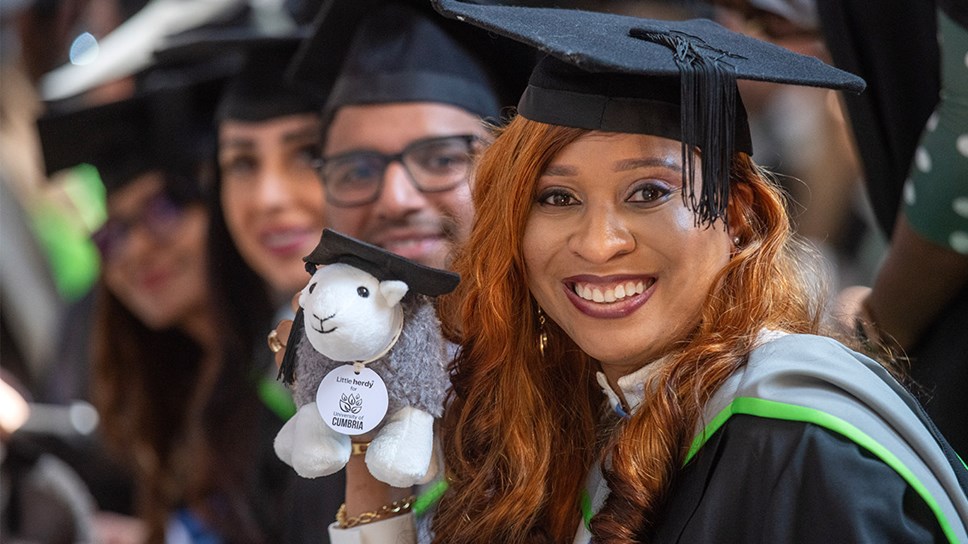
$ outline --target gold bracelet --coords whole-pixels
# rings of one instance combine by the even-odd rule
[[[365,454],[371,442],[351,442],[352,451],[352,455],[356,456]]]
[[[412,495],[404,499],[395,501],[388,505],[383,505],[377,511],[365,512],[351,518],[346,518],[346,507],[344,502],[336,513],[336,520],[339,528],[346,529],[380,520],[391,518],[409,512],[416,499],[416,495]]]

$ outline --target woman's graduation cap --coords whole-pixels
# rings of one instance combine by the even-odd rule
[[[178,184],[169,188],[188,197],[197,196],[201,189],[197,176],[201,163],[212,158],[214,146],[214,133],[211,121],[216,100],[224,82],[224,78],[211,78],[206,80],[140,91],[132,98],[95,106],[66,108],[55,102],[37,122],[47,175],[83,163],[94,165],[108,193],[117,190],[139,175],[155,169],[174,175],[170,182],[178,180]]]
[[[741,79],[814,86],[861,93],[865,85],[860,78],[809,57],[728,30],[710,20],[662,21],[611,14],[564,9],[470,4],[460,0],[432,0],[436,9],[443,14],[530,45],[548,54],[537,66],[519,103],[518,113],[529,120],[592,130],[656,135],[682,141],[683,163],[688,171],[688,195],[701,223],[712,222],[725,216],[729,189],[729,165],[735,151],[753,154],[745,112],[735,81]],[[694,191],[694,146],[702,155],[702,191],[698,196]]]
[[[172,63],[180,61],[196,62],[222,58],[239,65],[238,70],[228,82],[217,107],[215,118],[219,121],[227,119],[254,122],[300,113],[318,113],[322,105],[315,94],[289,84],[283,74],[299,45],[308,35],[308,28],[299,25],[282,10],[273,10],[267,13],[253,12],[242,22],[229,25],[200,28],[169,37],[154,56],[159,62]]]
[[[499,117],[502,107],[515,103],[534,64],[534,51],[519,44],[440,17],[426,1],[330,0],[324,3],[315,21],[312,34],[294,58],[289,72],[293,82],[312,90],[326,100],[324,115],[328,117],[342,106],[404,102],[434,102],[454,105],[482,117]]]

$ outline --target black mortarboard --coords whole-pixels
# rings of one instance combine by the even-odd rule
[[[184,190],[186,197],[198,193],[198,166],[213,157],[214,143],[212,112],[225,79],[216,77],[181,85],[142,90],[128,99],[90,107],[71,107],[67,110],[62,103],[50,103],[48,110],[37,122],[46,170],[48,174],[83,163],[95,165],[108,193],[112,192],[139,175],[156,169],[173,175],[171,181],[182,180],[186,187],[172,187],[175,191]]]
[[[455,105],[482,117],[499,117],[502,107],[515,104],[533,66],[534,52],[515,43],[440,17],[426,1],[331,0],[323,5],[315,21],[312,35],[297,54],[290,69],[291,80],[326,98],[325,113],[329,115],[341,106],[423,101]]]
[[[438,296],[451,292],[459,282],[459,275],[449,271],[428,267],[397,255],[378,247],[326,228],[323,232],[319,243],[313,251],[303,259],[310,274],[314,273],[317,265],[344,263],[368,272],[379,280],[397,280],[405,282],[411,291],[430,296]]]
[[[529,120],[600,131],[651,134],[679,140],[683,143],[683,160],[688,172],[688,184],[683,185],[701,222],[710,222],[725,216],[728,193],[729,165],[734,151],[752,153],[745,111],[737,90],[736,79],[744,79],[814,86],[858,92],[864,90],[864,80],[814,59],[728,30],[710,20],[660,21],[613,14],[551,8],[477,5],[457,0],[432,0],[436,9],[446,15],[536,47],[549,55],[538,64],[519,103],[518,113]],[[700,195],[695,195],[692,147],[699,147],[703,157],[703,187]]]
[[[275,11],[271,14],[275,20],[266,22],[264,13],[261,17],[254,14],[247,20],[230,26],[200,28],[170,37],[154,57],[161,62],[171,63],[181,59],[193,61],[222,57],[240,63],[240,68],[228,83],[221,97],[215,116],[218,121],[228,119],[257,122],[287,115],[319,111],[322,104],[316,95],[289,84],[283,74],[300,42],[308,36],[308,30],[297,26],[283,11]]]

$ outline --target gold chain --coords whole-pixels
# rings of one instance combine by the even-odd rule
[[[362,513],[355,517],[347,518],[345,503],[342,504],[336,515],[336,519],[338,526],[342,529],[346,529],[384,519],[390,518],[404,514],[410,511],[416,499],[416,494],[411,496],[382,506],[377,511],[366,512]]]

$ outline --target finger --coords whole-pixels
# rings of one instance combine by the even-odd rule
[[[286,345],[292,326],[292,320],[282,320],[274,330],[282,346],[283,347],[274,353],[274,357],[277,367],[281,367],[286,351]]]

